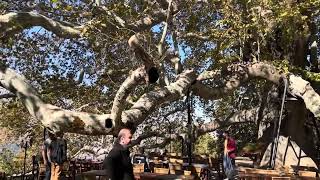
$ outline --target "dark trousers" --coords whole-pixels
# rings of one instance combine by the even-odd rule
[[[46,167],[45,180],[50,180],[51,174],[51,163],[47,163]]]
[[[235,158],[230,158],[231,160],[232,165],[235,167]]]

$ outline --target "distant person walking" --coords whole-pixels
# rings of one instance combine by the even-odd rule
[[[134,180],[133,167],[130,158],[130,152],[128,148],[128,146],[131,142],[132,136],[131,130],[125,128],[120,130],[118,137],[113,147],[113,148],[105,159],[103,163],[103,166],[106,171],[107,175],[107,180]]]
[[[223,164],[226,176],[227,176],[227,179],[234,179],[234,178],[236,174],[235,166],[236,148],[236,141],[230,136],[228,131],[224,131],[226,132],[223,132],[223,137],[225,138],[224,143],[224,149]]]

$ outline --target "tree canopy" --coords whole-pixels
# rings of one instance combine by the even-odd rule
[[[31,128],[37,127],[37,135],[41,137],[40,127],[47,127],[50,131],[91,135],[115,135],[121,126],[136,129],[137,139],[134,143],[138,144],[144,139],[156,136],[164,138],[164,144],[186,132],[186,94],[192,95],[193,121],[196,137],[223,127],[228,127],[233,124],[241,129],[250,127],[254,134],[258,132],[260,122],[270,122],[276,118],[270,109],[275,108],[271,103],[270,96],[273,87],[283,87],[286,80],[288,84],[288,93],[303,102],[303,106],[316,118],[320,117],[319,76],[319,25],[320,1],[316,0],[294,1],[250,0],[80,0],[9,1],[3,0],[0,4],[0,81],[2,102],[0,112],[0,124],[17,137],[25,132],[25,127]]]

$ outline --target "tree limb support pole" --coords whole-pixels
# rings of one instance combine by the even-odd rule
[[[187,108],[188,106],[187,111],[188,115],[187,120],[188,120],[187,124],[188,128],[188,145],[187,143],[188,149],[187,147],[188,151],[188,162],[191,167],[192,159],[192,125],[191,108],[191,103],[192,99],[190,97],[190,91],[188,88],[187,95]]]
[[[273,142],[273,144],[271,150],[270,168],[273,169],[274,169],[275,165],[277,150],[278,149],[279,137],[281,125],[283,112],[287,89],[288,81],[286,78],[283,78],[284,86],[284,88],[282,100],[280,114],[278,122],[278,124],[275,123],[275,131],[277,128],[276,136]],[[274,134],[275,136],[275,132],[274,130]]]

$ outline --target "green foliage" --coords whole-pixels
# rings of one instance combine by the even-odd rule
[[[178,140],[174,140],[170,142],[171,143],[167,145],[165,149],[169,150],[168,151],[168,152],[177,153],[181,153],[182,151],[182,142]]]
[[[210,134],[207,134],[200,136],[195,143],[194,148],[195,148],[194,151],[195,154],[200,154],[202,155],[206,154],[215,156],[217,153],[217,143]]]
[[[257,132],[258,130],[256,124],[252,123],[242,123],[244,124],[240,124],[233,126],[230,127],[229,130],[230,135],[236,140],[238,152],[240,152],[244,146],[245,147],[248,143],[256,143],[257,139]]]
[[[3,148],[0,154],[0,170],[1,172],[5,172],[7,175],[18,174],[23,172],[24,162],[24,158],[25,154],[24,150],[19,149],[21,150],[16,154],[14,154],[11,149],[5,148],[4,150]],[[27,172],[31,170],[32,168],[32,156],[39,155],[38,153],[39,151],[38,146],[34,145],[34,146],[27,150],[26,165],[26,170]]]
[[[36,11],[52,19],[72,23],[76,25],[86,25],[82,38],[65,39],[58,37],[49,30],[38,27],[26,29],[20,33],[8,38],[5,42],[0,41],[0,57],[12,68],[24,75],[36,89],[45,102],[53,104],[66,109],[97,113],[109,113],[114,97],[122,83],[131,71],[142,64],[133,57],[133,53],[127,45],[128,38],[138,31],[130,29],[154,12],[166,12],[166,4],[151,3],[147,1],[135,0],[119,0],[101,1],[105,9],[94,6],[91,0],[76,1],[56,0],[27,2],[24,0],[6,1],[0,1],[0,13]],[[269,61],[285,74],[293,73],[298,74],[311,82],[312,86],[319,90],[320,77],[319,73],[310,71],[310,66],[307,62],[302,68],[293,66],[296,52],[298,47],[296,43],[298,38],[307,38],[311,32],[311,23],[319,27],[319,0],[292,1],[259,0],[261,1],[243,0],[208,0],[208,4],[195,1],[185,1],[169,23],[169,29],[165,43],[165,49],[178,51],[184,69],[193,68],[199,73],[208,70],[220,69],[232,63],[243,63],[257,61]],[[247,84],[243,84],[239,90],[227,95],[219,100],[209,101],[198,100],[195,107],[204,109],[203,111],[209,118],[223,120],[234,112],[259,106],[261,95],[265,81],[251,80]],[[40,122],[33,120],[17,98],[2,102],[0,110],[0,127],[5,127],[11,138],[3,138],[1,143],[15,141],[17,137],[25,133],[27,127],[33,129],[38,146],[42,141],[41,133],[43,129]],[[167,133],[169,128],[182,132],[187,129],[181,125],[185,119],[183,114],[178,114],[167,121],[160,117],[182,103],[179,101],[160,105],[151,116],[155,117],[146,120],[143,126],[147,126],[146,130],[155,126],[160,133]],[[158,67],[160,58],[156,48],[162,34],[163,24],[158,24],[152,29],[145,29],[139,32],[142,38],[143,46],[155,60]],[[255,123],[231,126],[231,134],[237,139],[239,149],[249,142],[255,143],[257,128]],[[217,152],[220,143],[215,142],[209,135],[204,135],[198,139],[195,145],[195,152],[201,154],[206,153],[213,154]],[[85,145],[93,141],[99,140],[99,137],[90,137],[75,135],[67,135],[71,154],[75,152]],[[130,95],[133,101],[138,100],[144,93],[154,89],[158,89],[162,86],[157,84],[149,87],[139,85]],[[222,87],[231,76],[222,76],[204,83],[210,87]],[[175,82],[176,75],[169,61],[164,61],[164,70],[168,75],[170,81]],[[1,159],[4,171],[9,169],[4,162],[10,162],[11,154],[7,152]],[[172,152],[181,152],[181,143],[174,140],[171,144]],[[14,170],[21,166],[21,157],[12,157],[12,161],[20,166],[8,163]],[[128,24],[125,28],[117,24],[113,14],[123,19]],[[85,70],[83,82],[77,82],[81,69]],[[191,33],[207,37],[205,41],[187,34]],[[248,97],[249,101],[239,101],[244,96]],[[179,49],[175,49],[173,43],[178,43]],[[315,35],[319,40],[319,32]],[[110,11],[112,15],[108,14],[105,10]],[[305,44],[307,50],[310,44]],[[175,40],[172,35],[178,36]],[[127,108],[132,106],[128,103]],[[146,141],[150,144],[154,142]]]
[[[14,166],[13,161],[14,155],[10,150],[6,149],[2,149],[1,153],[0,154],[0,171],[3,172],[9,173],[12,172],[13,166]]]

